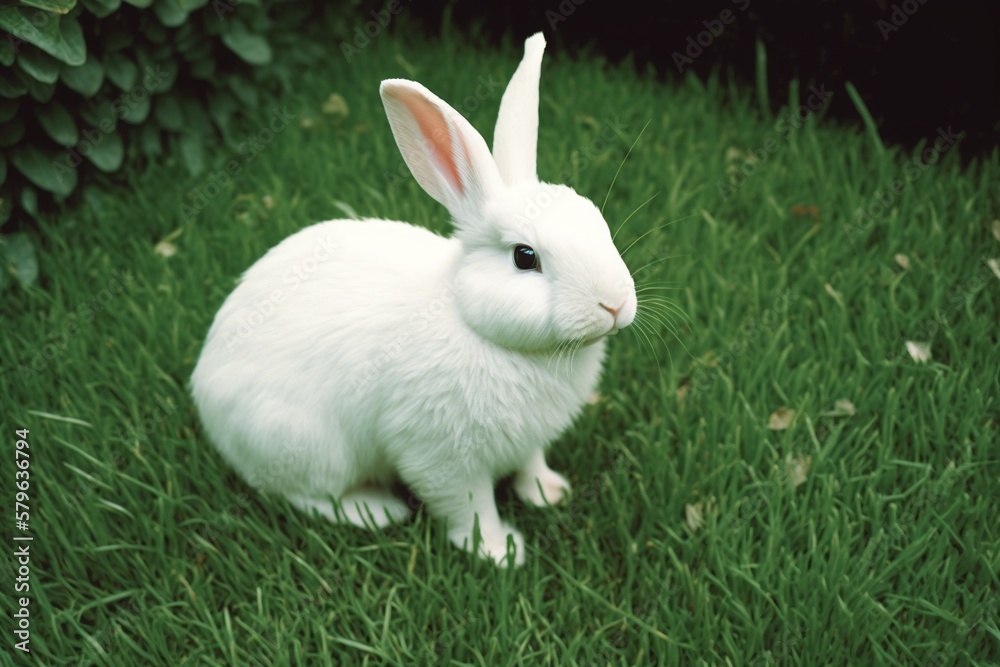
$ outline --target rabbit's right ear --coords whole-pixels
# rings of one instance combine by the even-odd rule
[[[539,89],[542,58],[546,44],[543,34],[538,32],[526,40],[522,60],[512,77],[502,97],[493,139],[493,156],[504,183],[509,186],[524,182],[537,182],[536,162],[539,106]]]
[[[404,160],[417,181],[425,191],[449,210],[459,223],[475,219],[487,200],[497,195],[503,186],[495,163],[483,138],[458,112],[418,83],[400,79],[390,79],[381,82],[380,93],[393,134]]]

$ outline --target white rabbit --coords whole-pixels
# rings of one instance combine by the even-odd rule
[[[275,247],[249,269],[217,314],[192,377],[192,390],[203,424],[223,457],[255,488],[284,495],[298,509],[357,524],[382,526],[410,515],[413,509],[390,489],[399,480],[421,498],[432,515],[446,519],[452,542],[471,551],[478,522],[481,554],[508,565],[508,537],[513,539],[515,564],[523,563],[525,551],[521,533],[499,519],[493,488],[499,478],[515,472],[514,492],[533,506],[559,502],[570,492],[567,480],[546,465],[544,450],[573,420],[598,384],[606,337],[631,324],[638,305],[632,277],[613,244],[608,225],[595,205],[568,187],[538,182],[536,172],[539,76],[545,41],[540,33],[526,40],[525,55],[502,97],[492,156],[482,137],[459,113],[415,81],[383,80],[380,91],[393,134],[406,163],[423,189],[450,211],[457,231],[448,239],[407,223],[374,219],[329,221],[304,228]]]

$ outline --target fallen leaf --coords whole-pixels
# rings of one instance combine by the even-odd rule
[[[690,384],[686,382],[676,389],[676,401],[680,412],[684,411],[686,403],[686,398],[690,389]]]
[[[782,406],[771,414],[768,421],[768,428],[771,430],[786,430],[791,424],[795,415],[795,411],[786,407]]]
[[[159,241],[154,247],[154,253],[166,257],[170,257],[176,254],[177,250],[177,246],[172,242],[183,233],[183,228],[178,228]]]
[[[599,403],[601,399],[601,396],[599,392],[594,392],[588,397],[587,402],[589,404],[594,405]]]
[[[907,351],[914,360],[918,363],[926,363],[930,358],[931,354],[929,342],[924,342],[906,341],[905,346]]]
[[[993,220],[991,226],[991,231],[993,235],[996,240],[1000,241],[1000,220]]]
[[[791,215],[805,217],[810,217],[815,219],[819,219],[819,208],[814,205],[795,205],[790,208]]]
[[[790,453],[786,456],[785,463],[785,474],[790,483],[793,490],[806,481],[809,469],[811,465],[811,456],[799,456],[793,457]]]
[[[895,260],[899,266],[905,270],[910,270],[911,266],[909,258],[905,254],[897,253],[895,256]]]
[[[343,118],[349,115],[349,107],[344,97],[337,93],[333,93],[324,101],[321,108],[323,113]]]
[[[154,253],[155,253],[164,257],[170,257],[176,254],[177,250],[176,245],[168,241],[159,241],[154,248]]]
[[[273,209],[274,205],[274,198],[270,195],[264,195],[262,198],[262,204],[264,208],[268,210]]]
[[[735,147],[731,147],[726,150],[725,157],[726,162],[738,162],[742,160],[745,154],[739,149]]]
[[[691,504],[685,504],[685,516],[688,527],[693,531],[697,530],[704,524],[703,515],[703,506],[700,502],[693,505]]]
[[[996,258],[991,258],[987,260],[987,264],[996,277],[1000,280],[1000,261]]]
[[[839,305],[844,305],[843,297],[841,293],[832,287],[830,283],[825,283],[825,289],[828,294],[837,301]]]
[[[839,413],[846,416],[854,416],[856,413],[855,405],[849,399],[840,399],[835,402],[835,410]]]

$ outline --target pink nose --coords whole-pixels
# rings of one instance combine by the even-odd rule
[[[612,308],[602,303],[598,304],[608,312],[617,320],[618,314],[622,306],[620,306],[617,308]]]

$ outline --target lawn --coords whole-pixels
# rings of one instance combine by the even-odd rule
[[[13,503],[15,429],[30,429],[31,660],[14,659],[12,631],[5,632],[4,662],[53,665],[539,665],[996,664],[1000,657],[1000,468],[998,427],[1000,270],[987,261],[1000,256],[1000,154],[961,165],[962,140],[932,126],[915,152],[880,144],[872,127],[839,124],[824,116],[823,97],[803,82],[771,116],[753,89],[736,87],[720,76],[671,84],[551,48],[543,68],[538,162],[541,179],[568,182],[600,205],[633,142],[604,209],[625,258],[636,275],[645,322],[612,339],[600,394],[552,448],[549,463],[574,483],[573,502],[554,509],[528,509],[501,483],[500,512],[523,530],[530,553],[522,569],[498,569],[451,547],[442,526],[421,512],[414,521],[374,535],[301,514],[277,497],[261,497],[229,470],[202,433],[186,386],[209,324],[240,273],[282,238],[315,221],[352,215],[408,220],[447,233],[447,214],[406,173],[376,93],[384,77],[415,78],[458,109],[490,140],[503,88],[522,54],[519,42],[493,52],[451,34],[433,43],[400,30],[379,35],[347,61],[334,39],[321,66],[294,73],[291,93],[254,113],[260,130],[245,151],[218,153],[208,175],[192,179],[176,158],[131,175],[131,185],[98,191],[34,231],[43,278],[35,289],[8,288],[0,302],[5,499]],[[14,614],[16,567],[4,569],[3,616]]]

